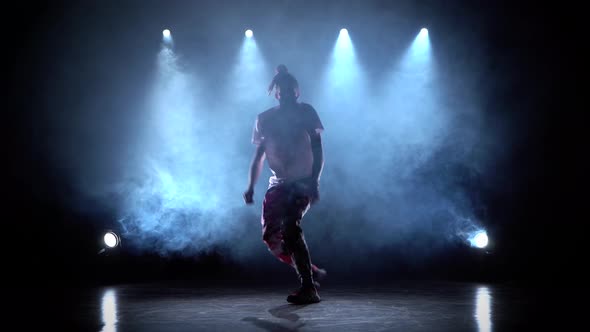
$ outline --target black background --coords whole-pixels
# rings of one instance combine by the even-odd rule
[[[451,32],[468,30],[475,24],[486,40],[488,90],[482,92],[486,111],[511,114],[518,139],[508,148],[509,156],[498,163],[498,172],[509,174],[510,182],[500,184],[503,189],[484,193],[491,213],[504,223],[495,235],[496,249],[488,254],[458,247],[433,258],[427,265],[415,270],[403,261],[396,262],[396,248],[384,249],[373,256],[389,261],[379,270],[364,274],[361,266],[334,281],[373,280],[400,278],[440,278],[521,282],[544,284],[564,280],[582,280],[586,276],[581,270],[586,261],[584,231],[588,219],[584,213],[587,198],[584,157],[587,152],[583,116],[587,108],[584,102],[585,67],[578,64],[584,42],[580,22],[576,18],[579,8],[561,8],[556,5],[522,4],[450,1],[443,4],[435,1],[389,3],[371,2],[383,8],[401,6],[417,17],[427,19]],[[4,114],[8,115],[4,128],[4,162],[8,183],[3,186],[6,206],[3,221],[8,230],[5,236],[4,255],[13,268],[3,270],[18,281],[33,278],[42,284],[128,281],[164,278],[198,279],[223,278],[254,278],[269,271],[239,266],[219,253],[211,252],[197,258],[133,256],[121,251],[106,256],[96,255],[103,226],[100,221],[110,216],[83,215],[71,210],[64,201],[77,194],[65,180],[68,170],[53,166],[45,145],[50,138],[32,130],[44,121],[44,90],[51,84],[56,52],[47,48],[58,35],[57,46],[88,30],[98,31],[94,24],[108,22],[111,30],[136,32],[162,25],[174,18],[174,12],[169,6],[183,7],[184,2],[112,2],[88,4],[53,1],[43,4],[4,5],[3,16],[5,99]],[[73,26],[67,16],[89,10],[96,10],[96,19],[82,26]],[[287,6],[289,1],[249,3],[250,12],[259,10],[264,20],[264,8]],[[83,79],[91,79],[80,73],[78,81],[66,82],[80,99],[84,99]],[[301,10],[313,10],[323,6],[338,6],[336,2],[300,2]],[[198,5],[204,12],[223,5],[203,2]],[[136,21],[139,11],[150,14],[153,19]],[[289,270],[274,270],[289,276]],[[71,101],[63,100],[66,109]]]

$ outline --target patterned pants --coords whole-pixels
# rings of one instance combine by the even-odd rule
[[[266,192],[263,204],[262,223],[262,230],[263,240],[268,247],[270,252],[281,261],[295,268],[301,277],[305,277],[311,274],[312,267],[307,246],[303,234],[301,227],[301,220],[310,207],[310,201],[305,184],[298,182],[283,184],[272,187]]]

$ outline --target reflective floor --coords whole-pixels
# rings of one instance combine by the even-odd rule
[[[60,323],[55,330],[107,331],[349,331],[528,331],[547,327],[553,317],[549,315],[543,297],[539,292],[513,287],[463,283],[424,282],[400,282],[386,286],[358,287],[326,287],[320,291],[323,301],[317,304],[299,306],[286,303],[285,298],[289,291],[278,287],[239,287],[233,286],[209,288],[197,284],[171,283],[124,285],[109,287],[74,289],[57,294],[55,304],[47,308]]]

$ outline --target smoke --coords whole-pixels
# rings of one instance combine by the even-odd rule
[[[467,243],[470,236],[484,226],[481,212],[486,206],[478,197],[477,186],[481,163],[480,156],[471,153],[478,144],[478,135],[483,129],[477,113],[466,121],[460,117],[463,110],[450,107],[451,102],[458,102],[461,107],[468,107],[472,101],[467,92],[465,100],[455,101],[445,85],[447,79],[438,70],[426,36],[419,35],[380,80],[373,77],[363,67],[351,46],[339,40],[335,45],[332,62],[328,67],[317,105],[326,127],[325,135],[326,165],[322,183],[325,204],[317,207],[311,223],[307,225],[313,241],[319,246],[328,246],[333,240],[334,246],[350,251],[349,260],[365,260],[370,253],[380,248],[401,247],[409,257],[425,257],[455,242]],[[317,256],[324,260],[333,259],[331,252],[320,250]]]
[[[133,129],[117,140],[121,146],[114,145],[105,124],[115,122],[121,115],[109,114],[95,122],[84,122],[82,127],[97,131],[95,139],[108,141],[113,154],[105,153],[106,147],[77,156],[62,152],[67,164],[96,162],[93,167],[74,167],[71,179],[85,194],[101,202],[116,214],[126,246],[143,251],[192,255],[211,250],[223,250],[238,258],[258,256],[265,250],[260,237],[260,206],[270,173],[265,169],[256,188],[256,207],[243,206],[242,193],[247,183],[248,168],[253,150],[250,137],[256,115],[277,103],[265,92],[276,64],[285,63],[301,83],[302,99],[315,107],[326,129],[323,136],[326,163],[321,183],[321,202],[311,209],[304,221],[304,230],[315,260],[333,260],[336,251],[354,253],[356,260],[365,261],[368,254],[382,248],[404,248],[398,253],[411,257],[426,256],[456,241],[467,242],[470,235],[486,225],[486,204],[480,192],[484,182],[493,180],[488,168],[496,156],[499,139],[493,129],[485,126],[478,93],[466,83],[477,79],[478,63],[454,72],[442,67],[445,48],[436,49],[420,38],[402,37],[407,31],[391,32],[391,39],[410,39],[409,43],[392,51],[389,44],[380,45],[371,53],[362,50],[373,45],[358,43],[372,34],[371,28],[350,28],[351,42],[344,47],[327,35],[292,48],[279,46],[282,40],[298,41],[307,34],[333,29],[333,25],[309,21],[291,34],[282,30],[278,37],[271,34],[285,23],[272,21],[265,26],[266,36],[254,29],[254,39],[245,39],[239,49],[229,45],[220,49],[183,50],[183,36],[175,37],[174,49],[164,44],[158,54],[144,52],[155,63],[156,72],[142,102],[132,103],[138,110],[126,114],[134,123]],[[70,145],[77,145],[73,134],[66,137]],[[96,169],[110,169],[109,177]],[[57,120],[64,123],[70,120],[60,116]],[[123,80],[127,84],[134,84],[133,79]]]
[[[157,57],[157,73],[151,99],[146,110],[149,114],[138,150],[137,163],[128,165],[126,175],[115,185],[120,202],[119,214],[123,235],[131,246],[145,250],[158,252],[164,255],[177,252],[192,254],[211,249],[233,239],[236,229],[240,229],[237,210],[242,206],[240,193],[246,183],[243,176],[247,160],[236,143],[240,137],[235,125],[245,123],[241,121],[227,121],[228,114],[203,103],[203,83],[184,68],[182,62],[171,48],[164,46]],[[244,91],[243,82],[233,81],[238,84],[230,88],[234,96],[250,96]],[[236,101],[243,106],[247,103],[244,99]]]

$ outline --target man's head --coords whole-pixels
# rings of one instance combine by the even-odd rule
[[[287,73],[288,71],[287,67],[283,64],[281,64],[277,66],[275,70],[277,74],[282,73]]]
[[[277,89],[276,98],[279,100],[280,104],[295,103],[297,100],[297,95],[294,89],[282,89],[278,86]]]

